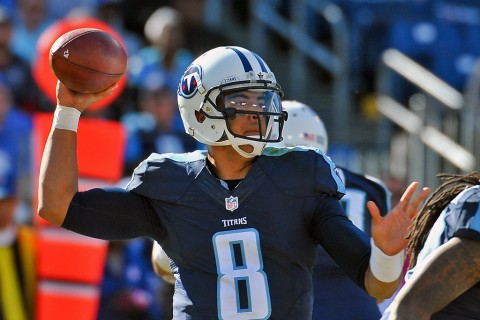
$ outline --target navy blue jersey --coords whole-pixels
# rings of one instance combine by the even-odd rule
[[[417,258],[417,265],[406,273],[406,282],[414,273],[416,268],[419,268],[431,253],[436,249],[454,237],[458,237],[473,240],[480,241],[480,186],[474,186],[463,191],[455,197],[443,211],[433,226],[425,243]],[[480,319],[480,283],[477,283],[453,301],[442,310],[432,316],[432,320],[469,319]]]
[[[339,200],[345,191],[334,165],[327,157],[315,151],[301,148],[287,149],[267,148],[252,166],[248,174],[234,190],[227,190],[206,166],[206,151],[183,154],[153,155],[138,166],[126,190],[110,188],[98,189],[77,193],[72,201],[63,226],[77,232],[104,239],[121,239],[144,236],[156,239],[174,263],[173,270],[176,281],[174,299],[174,318],[186,319],[311,319],[313,298],[311,276],[316,257],[316,249],[319,242],[342,268],[362,288],[370,254],[369,238],[350,221],[344,213]]]
[[[391,209],[390,193],[382,181],[371,176],[358,174],[344,168],[338,168],[339,172],[345,184],[346,192],[345,196],[341,200],[341,201],[347,215],[357,227],[369,235],[371,234],[371,216],[367,207],[367,202],[371,201],[375,202],[379,209],[382,216],[385,216]]]
[[[380,318],[381,314],[375,299],[351,280],[345,274],[322,247],[318,247],[318,260],[314,268],[313,280],[314,294],[313,320],[321,320],[325,319],[334,320],[375,320]],[[345,182],[346,194],[341,200],[347,215],[354,223],[354,224],[370,236],[371,218],[367,205],[367,201],[374,201],[379,208],[382,215],[386,215],[390,209],[390,193],[382,182],[372,177],[358,174],[342,168],[339,172]]]

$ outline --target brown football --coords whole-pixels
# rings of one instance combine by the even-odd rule
[[[96,93],[104,90],[119,81],[125,73],[127,65],[127,55],[123,46],[114,36],[109,33],[99,29],[91,28],[80,28],[68,32],[60,36],[51,46],[49,58],[51,67],[56,77],[70,89],[78,92],[87,93]]]

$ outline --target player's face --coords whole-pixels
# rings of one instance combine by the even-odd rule
[[[243,136],[265,136],[268,122],[268,117],[261,114],[266,111],[271,100],[272,92],[250,91],[241,91],[225,95],[224,98],[224,106],[226,110],[234,110],[234,116],[228,118],[227,120],[232,133]]]

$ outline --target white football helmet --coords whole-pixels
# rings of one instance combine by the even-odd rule
[[[319,149],[326,154],[328,147],[328,136],[323,122],[317,113],[309,106],[303,103],[296,101],[286,100],[281,103],[283,108],[288,114],[288,121],[283,129],[283,141],[276,145],[291,147],[299,145],[314,147]]]
[[[281,133],[287,114],[282,111],[281,100],[283,93],[280,87],[277,83],[274,75],[264,61],[256,54],[244,48],[227,46],[213,49],[200,56],[187,68],[180,81],[177,94],[179,109],[186,132],[202,143],[213,146],[224,146],[231,145],[242,156],[248,158],[260,155],[267,142],[278,142],[282,140]],[[240,116],[248,116],[257,121],[258,125],[246,132],[235,132],[231,127],[232,120]],[[247,148],[239,148],[244,145],[251,146]],[[252,101],[251,95],[255,96]]]

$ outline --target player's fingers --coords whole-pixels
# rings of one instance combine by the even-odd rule
[[[118,83],[116,83],[111,86],[103,91],[89,95],[90,100],[85,103],[88,105],[87,107],[113,94],[113,93],[118,87]]]
[[[99,92],[94,95],[96,101],[102,100],[102,99],[107,97],[111,95],[118,87],[119,86],[118,83],[116,83],[111,86],[103,91]]]
[[[409,216],[411,219],[415,217],[418,212],[418,208],[419,208],[422,201],[427,197],[430,192],[430,188],[426,187],[424,187],[421,191],[419,195],[415,198],[410,207],[410,212],[408,212]]]
[[[111,86],[102,92],[106,92],[109,95],[111,95],[119,86],[118,82],[116,83],[115,83]]]
[[[367,204],[367,206],[368,208],[373,221],[375,222],[381,219],[380,211],[377,205],[372,201],[368,201]]]
[[[418,187],[419,183],[417,182],[412,182],[407,188],[403,194],[398,204],[399,207],[405,211],[407,210],[410,203],[412,197]]]

